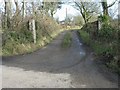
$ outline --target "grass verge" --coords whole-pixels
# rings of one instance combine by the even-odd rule
[[[118,73],[119,75],[120,73],[120,68],[118,64],[118,59],[116,53],[117,47],[116,49],[117,45],[115,41],[109,44],[110,43],[107,43],[99,41],[95,40],[97,41],[91,39],[90,35],[85,31],[83,30],[79,30],[78,32],[80,37],[86,45],[90,46],[93,50],[98,58],[104,62],[106,66],[112,69],[113,71]]]
[[[67,32],[69,33],[66,33],[63,39],[62,44],[61,43],[62,48],[67,48],[71,46],[72,42],[72,38],[71,33]]]
[[[30,44],[30,42],[24,43],[20,43],[13,40],[12,39],[9,43],[8,41],[6,45],[2,47],[2,53],[0,53],[0,56],[8,56],[21,55],[31,53],[37,50],[50,43],[60,32],[54,32],[56,33],[52,33],[51,36],[52,38],[45,36],[38,40],[37,39],[37,43],[35,44],[31,42]]]

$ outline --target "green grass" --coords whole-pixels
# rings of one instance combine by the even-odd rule
[[[105,55],[104,52],[106,52],[106,56],[108,54],[113,55],[113,57],[116,57],[117,45],[116,41],[114,40],[115,41],[111,41],[111,43],[107,43],[106,41],[106,43],[103,41],[104,42],[100,41],[95,40],[97,41],[91,39],[90,35],[85,31],[83,30],[79,30],[79,35],[85,44],[86,44],[91,47],[98,57],[102,56],[100,55]],[[107,67],[108,67],[115,71],[116,73],[117,71],[120,75],[120,67],[119,69],[117,62],[118,62],[118,58],[117,60],[114,58],[109,58],[111,59],[107,61],[110,61],[106,63]]]
[[[82,39],[83,40],[85,44],[90,45],[91,40],[89,34],[86,32],[82,30],[79,30],[79,34]]]
[[[1,36],[3,37],[2,40],[2,53],[0,53],[0,56],[10,56],[22,54],[30,53],[35,51],[40,48],[41,48],[51,42],[52,38],[53,39],[61,32],[60,27],[52,18],[46,16],[45,15],[43,19],[41,16],[36,16],[35,20],[36,22],[36,37],[37,35],[36,39],[37,43],[35,44],[34,45],[32,31],[29,30],[28,23],[26,20],[20,23],[17,27],[17,24],[16,27],[11,29],[12,28],[8,28],[6,31],[5,27],[2,31],[3,35]]]
[[[67,48],[71,46],[72,42],[72,38],[71,33],[66,33],[63,39],[61,47],[62,45],[63,48]]]
[[[61,25],[61,30],[72,30],[81,29],[81,27],[79,26],[69,26],[65,27],[67,26],[63,27]]]
[[[37,42],[35,45],[33,42],[21,43],[14,40],[13,39],[9,41],[6,42],[8,43],[4,45],[2,49],[2,53],[0,53],[0,55],[5,56],[22,55],[21,54],[31,53],[37,50],[38,49],[39,49],[51,42],[51,41],[53,37],[54,39],[58,34],[59,33],[60,33],[59,31],[58,33],[53,33],[51,34],[52,38],[49,38],[51,37],[42,37],[41,39],[37,40]]]
[[[105,43],[104,41],[104,43],[99,41],[92,40],[90,36],[86,31],[81,30],[80,29],[79,34],[84,43],[91,47],[97,55],[99,55],[103,53],[104,52],[108,52],[112,54],[116,53],[115,52],[115,51],[114,48],[115,50],[115,46],[112,42],[112,44]]]

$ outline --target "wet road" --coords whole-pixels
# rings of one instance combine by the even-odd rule
[[[97,64],[94,61],[93,56],[91,51],[87,50],[86,49],[81,40],[79,40],[77,35],[76,32],[77,31],[68,31],[72,33],[72,44],[70,48],[64,49],[61,46],[61,44],[63,37],[67,31],[66,31],[62,33],[54,40],[48,45],[41,49],[33,53],[26,55],[10,57],[4,57],[3,60],[3,88],[116,88],[118,87],[117,83],[117,79],[118,79],[116,75],[108,74],[101,71],[101,67],[100,69]]]

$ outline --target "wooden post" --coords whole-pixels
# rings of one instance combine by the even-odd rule
[[[98,30],[100,30],[102,26],[101,21],[98,20]]]
[[[36,20],[32,19],[32,25],[33,37],[34,42],[36,45],[36,32],[35,25],[35,21]]]
[[[99,31],[102,27],[102,21],[100,17],[98,17],[98,21],[97,25],[98,23],[97,27],[98,25],[98,29]]]
[[[35,20],[33,18],[29,20],[29,30],[32,32],[34,44],[36,44],[36,33],[35,24]]]

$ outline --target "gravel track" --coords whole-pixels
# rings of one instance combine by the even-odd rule
[[[67,49],[63,49],[61,46],[61,43],[64,36],[67,31],[64,31],[54,40],[48,45],[41,49],[37,51],[30,54],[17,56],[9,57],[3,57],[3,62],[2,67],[3,71],[2,76],[3,74],[2,81],[2,87],[5,88],[118,88],[117,79],[118,79],[117,75],[105,73],[100,70],[103,70],[97,66],[100,66],[96,64],[93,57],[94,57],[91,51],[86,49],[84,45],[81,40],[79,40],[77,36],[76,31],[68,31],[72,33],[72,43],[71,47]]]

